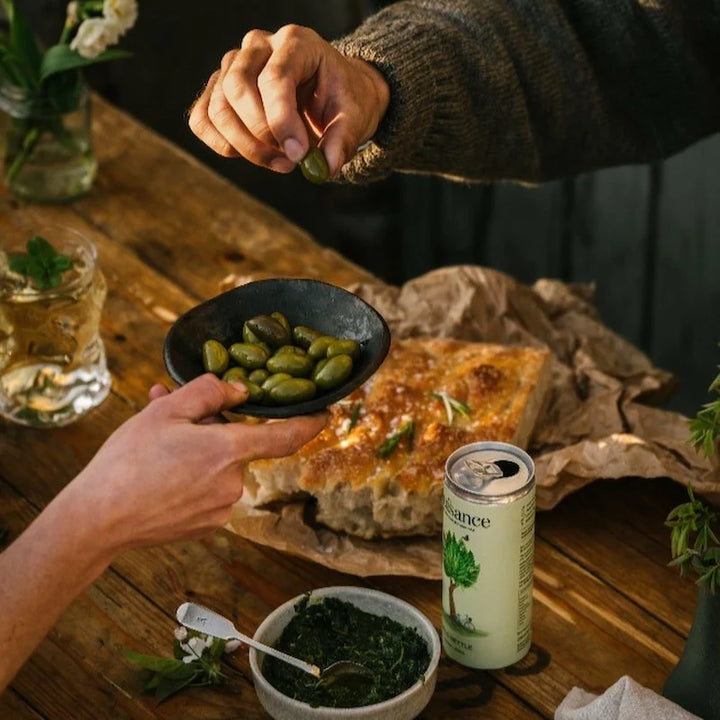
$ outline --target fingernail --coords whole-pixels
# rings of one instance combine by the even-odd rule
[[[283,149],[288,159],[295,163],[299,163],[303,158],[305,154],[303,147],[299,141],[293,138],[290,138],[283,143]]]
[[[249,391],[246,385],[240,382],[235,382],[231,381],[229,384],[236,390],[242,392],[240,393],[244,395],[248,395]]]
[[[295,169],[295,164],[286,158],[279,157],[272,160],[270,164],[271,169],[276,172],[283,173],[288,173]]]

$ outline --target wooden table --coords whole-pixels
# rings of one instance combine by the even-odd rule
[[[166,379],[161,356],[162,341],[172,319],[198,302],[218,293],[230,276],[258,273],[313,276],[339,284],[370,278],[368,273],[314,242],[305,233],[114,108],[96,98],[94,123],[101,171],[92,193],[68,206],[29,206],[0,193],[0,237],[6,224],[58,222],[74,226],[94,239],[109,287],[102,328],[114,387],[109,398],[81,421],[66,428],[42,432],[0,422],[0,524],[15,538],[89,459],[114,429],[144,405],[149,385]],[[534,646],[526,661],[497,672],[473,671],[443,659],[436,693],[422,718],[551,718],[557,705],[574,684],[600,692],[625,674],[658,691],[682,650],[695,603],[695,587],[668,567],[668,534],[662,523],[668,510],[686,497],[683,490],[670,481],[629,480],[594,484],[538,517],[534,593]],[[246,651],[237,652],[227,661],[232,680],[227,687],[190,689],[160,705],[141,692],[142,675],[123,658],[123,649],[169,656],[176,607],[188,598],[205,603],[234,618],[239,628],[250,634],[273,607],[308,589],[335,584],[364,584],[398,595],[422,609],[440,627],[440,583],[410,578],[381,577],[365,580],[343,575],[219,531],[204,540],[126,553],[67,610],[0,699],[0,717],[5,719],[92,720],[128,718],[247,719],[266,717],[252,688]]]

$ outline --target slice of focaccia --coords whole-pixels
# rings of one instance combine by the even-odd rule
[[[544,350],[441,339],[411,339],[394,342],[381,368],[349,397],[331,407],[331,420],[321,434],[289,458],[255,461],[246,468],[244,501],[256,505],[308,495],[316,499],[316,520],[332,528],[366,538],[438,533],[442,525],[441,501],[446,458],[461,445],[489,439],[510,442],[522,447],[527,444],[549,382],[551,355]]]

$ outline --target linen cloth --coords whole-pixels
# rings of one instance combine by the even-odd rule
[[[639,684],[628,676],[623,676],[601,695],[595,695],[577,687],[573,688],[558,707],[554,716],[555,720],[702,720],[665,698]]]

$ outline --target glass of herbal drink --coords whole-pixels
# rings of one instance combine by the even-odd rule
[[[0,415],[15,422],[36,427],[55,427],[69,424],[103,401],[109,392],[111,382],[99,329],[101,313],[106,294],[106,282],[98,266],[95,246],[86,238],[70,228],[52,226],[39,228],[21,236],[0,235]]]

